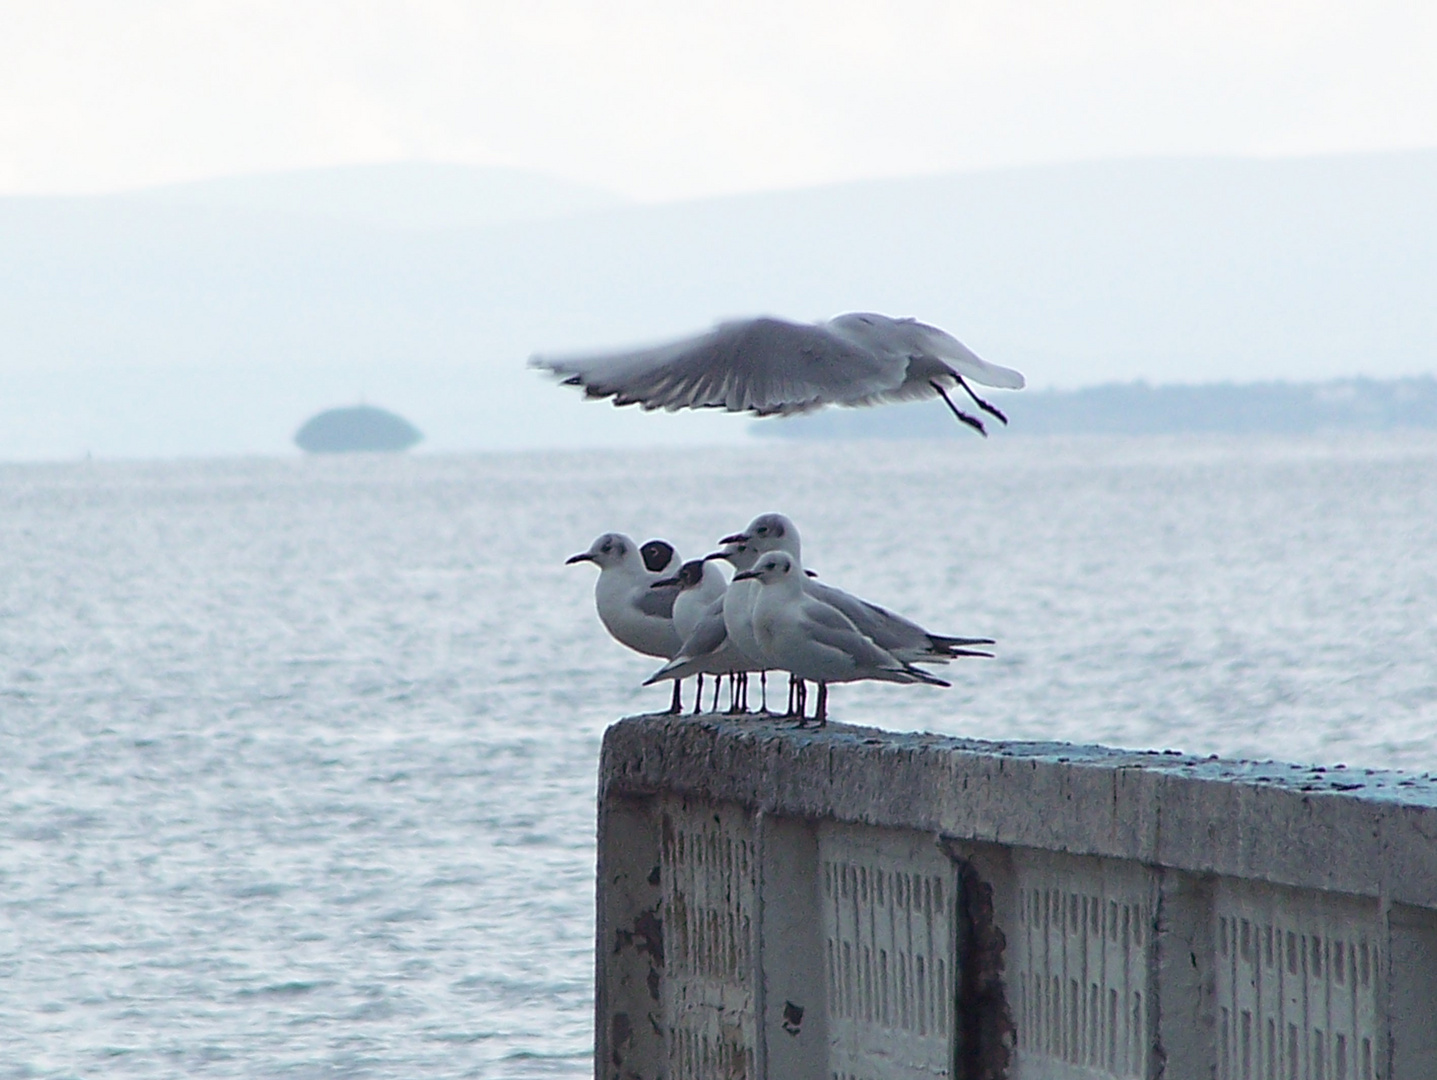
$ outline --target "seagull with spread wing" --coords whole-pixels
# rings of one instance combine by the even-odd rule
[[[566,385],[581,386],[587,396],[652,409],[716,408],[765,416],[801,414],[827,405],[858,406],[941,397],[958,419],[986,436],[983,420],[958,408],[948,392],[962,389],[982,411],[1006,423],[1007,419],[997,407],[977,395],[970,383],[1005,389],[1021,389],[1026,382],[1019,372],[986,362],[948,333],[916,320],[868,313],[847,313],[821,323],[801,324],[770,317],[724,322],[705,334],[651,347],[603,354],[571,357],[533,356],[530,365],[556,373]]]

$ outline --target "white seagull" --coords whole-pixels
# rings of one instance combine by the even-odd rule
[[[819,689],[814,719],[823,727],[827,718],[827,684],[870,679],[902,683],[919,683],[947,687],[948,683],[906,663],[874,644],[838,609],[814,597],[805,587],[803,568],[785,552],[775,551],[762,555],[752,569],[735,574],[735,580],[757,580],[761,586],[753,612],[754,634],[769,663],[798,677],[818,683]],[[800,705],[799,726],[806,721]]]
[[[617,533],[606,533],[595,539],[589,549],[566,560],[566,565],[588,560],[597,565],[600,571],[595,587],[596,610],[606,629],[620,643],[642,654],[669,659],[683,646],[672,619],[678,586],[652,588],[664,575],[648,568],[662,558],[666,568],[677,559],[667,542],[649,542],[643,555],[630,537]],[[671,712],[680,709],[680,684],[676,679]],[[659,543],[669,549],[666,557]]]
[[[645,680],[644,686],[666,679],[681,679],[697,674],[700,689],[693,712],[699,712],[702,693],[702,680],[705,673],[715,675],[714,708],[717,709],[718,676],[727,675],[733,676],[760,669],[761,665],[753,662],[737,648],[727,634],[724,615],[727,593],[709,603],[685,639],[682,647],[675,657]],[[700,575],[689,570],[690,564],[686,564],[680,575],[681,592],[675,608],[676,612],[686,596],[699,591]],[[731,680],[731,709],[736,710],[741,699]],[[718,572],[707,559],[702,564]]]
[[[720,601],[726,592],[727,582],[723,574],[712,561],[702,559],[685,561],[673,576],[661,578],[652,587],[675,586],[678,590],[673,609],[674,626],[681,640],[687,640],[706,611],[716,601]]]
[[[800,575],[807,591],[817,599],[838,609],[867,637],[905,663],[945,663],[954,658],[970,656],[991,657],[991,653],[970,648],[995,644],[993,639],[956,637],[931,633],[909,619],[806,575]],[[785,551],[801,569],[801,541],[796,525],[781,513],[765,513],[752,520],[743,532],[724,538],[726,544],[744,546],[760,555],[772,551]]]
[[[858,406],[941,397],[959,420],[986,435],[982,420],[957,408],[948,391],[961,388],[981,410],[1007,423],[1003,412],[977,395],[967,381],[1004,389],[1021,389],[1026,383],[1020,372],[986,362],[947,332],[916,320],[869,313],[847,313],[821,323],[803,324],[767,317],[722,322],[707,333],[660,345],[594,355],[561,357],[534,355],[529,364],[561,376],[565,385],[581,386],[590,398],[612,397],[616,406],[639,404],[645,409],[719,408],[763,416],[799,414],[827,405]]]

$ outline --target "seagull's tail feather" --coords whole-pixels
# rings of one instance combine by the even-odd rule
[[[690,658],[681,657],[670,661],[652,674],[643,682],[642,686],[649,686],[661,681],[672,679],[682,679],[695,672],[681,670],[686,664],[690,663]]]
[[[973,646],[996,645],[995,639],[958,637],[954,637],[943,635],[929,634],[928,638],[934,650],[947,650],[955,648],[964,648]]]
[[[910,677],[911,681],[947,688],[953,685],[911,665],[905,664],[902,669],[904,673]]]

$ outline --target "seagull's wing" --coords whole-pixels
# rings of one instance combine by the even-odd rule
[[[639,594],[635,605],[641,613],[654,617],[671,619],[675,601],[680,591],[677,585],[655,588],[646,588]]]
[[[805,586],[809,594],[838,610],[851,621],[860,632],[904,662],[945,662],[953,657],[984,654],[965,651],[965,646],[994,644],[992,639],[962,638],[932,634],[910,619],[830,585],[810,580]]]
[[[800,413],[831,403],[844,403],[898,389],[907,374],[907,359],[897,353],[881,355],[823,325],[796,324],[769,317],[723,323],[708,333],[657,347],[595,356],[560,358],[536,356],[529,363],[564,377],[564,383],[582,386],[589,397],[612,397],[616,405],[640,404],[644,409],[719,408],[762,415]]]
[[[722,599],[713,602],[705,611],[684,644],[679,656],[681,658],[695,658],[709,655],[721,647],[727,639],[726,625],[723,618]]]
[[[903,664],[862,633],[848,617],[836,608],[816,599],[808,598],[802,609],[805,631],[814,641],[845,653],[857,666],[884,669],[901,669]]]

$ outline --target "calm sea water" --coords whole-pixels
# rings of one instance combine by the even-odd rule
[[[937,444],[773,445],[717,451],[0,467],[0,1077],[541,1077],[589,1075],[594,777],[601,731],[615,716],[665,705],[666,692],[637,688],[653,665],[607,641],[592,611],[592,567],[562,565],[602,530],[667,536],[695,555],[763,510],[786,510],[805,533],[805,560],[827,578],[950,632],[998,637],[1000,657],[953,667],[954,689],[858,685],[833,691],[835,719],[987,737],[1032,737],[1427,770],[1437,762],[1437,439],[1419,435],[1302,441],[1235,439],[1028,440],[1003,436]]]

